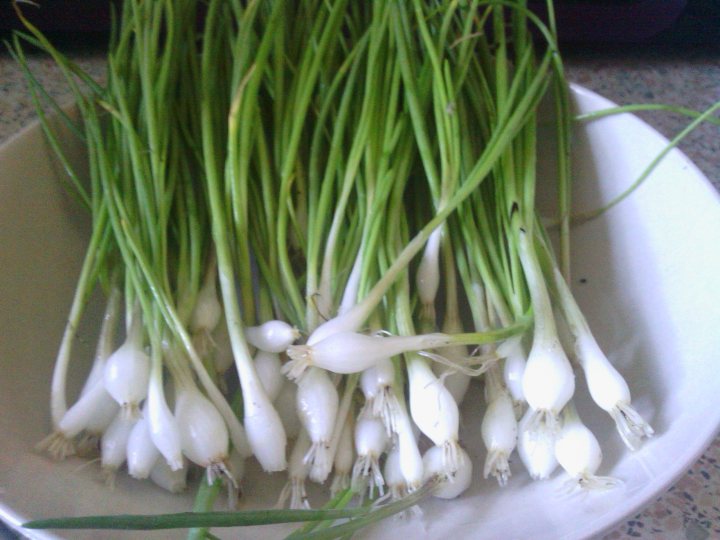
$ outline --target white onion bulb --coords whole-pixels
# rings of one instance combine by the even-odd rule
[[[486,459],[483,474],[486,479],[490,474],[495,477],[501,486],[505,485],[510,475],[508,460],[517,443],[517,422],[515,418],[512,400],[508,393],[502,393],[489,403],[483,418],[481,429],[482,437],[488,453]]]
[[[155,446],[152,440],[147,419],[144,415],[134,425],[130,433],[127,444],[127,459],[128,473],[133,477],[137,479],[143,479],[148,478],[155,463],[161,455],[159,451]]]
[[[222,417],[213,404],[196,389],[188,386],[179,389],[176,397],[175,414],[180,431],[180,437],[183,453],[189,460],[207,470],[208,481],[211,485],[219,474],[226,474],[226,468],[225,463],[228,457],[229,445],[229,435],[227,427]]]
[[[383,422],[390,437],[396,430],[396,419],[400,405],[393,388],[395,376],[394,365],[390,359],[384,359],[361,373],[360,385],[366,400],[361,413],[380,418]]]
[[[399,449],[396,445],[388,452],[383,469],[384,480],[390,492],[392,499],[399,499],[408,494],[407,486],[401,469],[401,458]]]
[[[528,430],[528,424],[532,421],[533,413],[529,408],[519,423],[518,428],[519,433],[517,447],[519,456],[532,478],[536,480],[549,478],[558,465],[554,450],[556,432],[545,424],[541,424],[534,430]]]
[[[283,386],[285,378],[283,376],[281,370],[281,363],[279,354],[260,350],[255,354],[254,361],[256,371],[262,383],[268,397],[272,401],[276,400]]]
[[[183,455],[180,428],[166,401],[161,376],[157,373],[150,380],[145,410],[149,432],[155,446],[167,462],[171,469],[177,470],[183,467]]]
[[[519,236],[518,251],[530,293],[534,315],[534,328],[533,339],[522,381],[523,394],[532,412],[527,428],[531,430],[539,429],[537,425],[544,422],[551,429],[557,429],[557,419],[560,412],[573,395],[575,387],[574,374],[570,363],[558,337],[554,321],[554,316],[547,287],[529,234],[521,230]]]
[[[82,430],[86,429],[92,424],[99,411],[104,424],[107,419],[107,415],[113,414],[105,429],[116,415],[118,410],[118,405],[107,392],[103,380],[99,380],[83,394],[73,406],[69,408],[62,418],[58,425],[58,429],[62,434],[69,439],[79,434]]]
[[[290,500],[289,509],[309,509],[310,505],[307,496],[305,484],[309,470],[309,466],[306,462],[305,457],[310,448],[312,443],[309,437],[305,431],[301,430],[291,452],[288,467],[288,481],[281,492],[276,506],[283,507],[288,499]]]
[[[444,499],[452,499],[457,497],[463,493],[470,485],[472,478],[472,463],[465,450],[458,446],[459,465],[452,475],[447,474],[445,463],[445,457],[443,448],[437,446],[433,446],[427,450],[423,457],[424,471],[425,482],[435,478],[438,484],[432,491],[433,496]]]
[[[122,411],[117,414],[115,418],[103,435],[101,439],[101,465],[104,471],[107,475],[108,482],[112,484],[114,472],[118,470],[126,460],[127,456],[127,445],[130,434],[138,418],[124,414]]]
[[[158,459],[150,472],[150,479],[158,486],[172,493],[179,493],[184,491],[187,487],[187,465],[185,464],[180,469],[172,470],[164,459]]]
[[[437,378],[425,361],[413,356],[408,365],[408,374],[410,401],[410,412],[413,420],[423,433],[432,440],[435,445],[442,447],[445,461],[445,468],[448,475],[452,475],[460,466],[460,458],[458,441],[459,419],[459,412],[457,403],[451,394]]]
[[[523,377],[527,361],[527,356],[521,342],[521,337],[507,339],[497,347],[497,355],[504,359],[503,368],[503,378],[506,386],[516,404],[524,402],[525,398],[522,385]]]
[[[654,434],[654,430],[631,405],[631,397],[629,387],[620,373],[614,368],[600,348],[589,327],[566,282],[557,269],[553,273],[569,331],[575,339],[575,355],[584,372],[591,396],[597,405],[610,414],[623,441],[632,451],[640,447],[643,438],[650,437]]]
[[[147,395],[151,364],[150,359],[142,348],[142,328],[138,320],[134,320],[126,340],[121,346],[112,353],[105,363],[103,375],[105,387],[109,394],[130,414],[137,414],[139,404]]]
[[[298,382],[297,397],[297,413],[303,426],[309,435],[312,445],[305,458],[307,463],[311,466],[310,477],[313,481],[322,482],[327,478],[332,467],[332,457],[330,453],[330,446],[339,405],[339,397],[336,389],[325,370],[311,367]]]
[[[419,298],[422,305],[422,316],[424,323],[430,326],[434,326],[435,318],[435,309],[434,305],[440,281],[439,259],[442,234],[442,227],[438,227],[431,234],[425,246],[421,260],[416,273],[416,284]]]
[[[272,320],[264,323],[258,326],[249,327],[245,328],[245,336],[248,342],[253,346],[261,350],[268,352],[280,353],[285,351],[292,343],[298,339],[300,335],[298,330],[287,323],[279,320]]]
[[[607,489],[618,484],[618,480],[607,477],[600,477],[595,475],[602,462],[602,451],[596,437],[581,421],[572,403],[569,403],[563,414],[563,425],[555,441],[555,455],[559,464],[580,487],[588,489]]]
[[[352,481],[353,491],[362,492],[367,487],[370,497],[374,496],[375,488],[382,496],[384,483],[379,463],[380,458],[388,442],[388,438],[382,421],[376,418],[363,416],[356,422],[354,439],[357,458],[353,468]]]
[[[404,479],[407,490],[411,492],[417,489],[422,485],[423,477],[423,458],[418,447],[417,440],[419,436],[419,432],[411,420],[409,415],[403,404],[398,411],[397,422],[397,434],[396,447],[400,456],[400,469]]]
[[[208,335],[216,328],[222,316],[223,310],[217,294],[216,282],[214,273],[210,273],[205,279],[205,282],[198,292],[196,303],[191,315],[190,324],[190,328],[193,333],[204,333]]]

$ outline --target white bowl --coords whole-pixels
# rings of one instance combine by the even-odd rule
[[[479,436],[479,416],[472,403],[480,398],[476,387],[466,401],[462,439],[476,463],[472,488],[459,500],[425,502],[423,519],[407,522],[391,520],[360,535],[369,538],[413,538],[536,539],[585,538],[597,535],[652,501],[686,470],[710,442],[720,424],[720,396],[717,373],[720,350],[720,201],[714,188],[681,152],[673,150],[641,188],[625,201],[596,220],[575,228],[573,239],[573,289],[601,344],[630,384],[636,408],[656,429],[656,436],[634,454],[624,448],[609,417],[590,403],[583,383],[579,384],[580,413],[602,442],[605,458],[600,473],[623,479],[623,486],[608,492],[570,495],[562,493],[566,478],[558,470],[550,481],[532,483],[515,458],[512,478],[504,490],[481,477],[482,447]],[[15,527],[30,518],[111,513],[154,513],[189,510],[193,495],[172,496],[153,486],[121,476],[113,492],[103,485],[96,465],[83,466],[79,459],[55,464],[32,449],[49,432],[48,393],[51,370],[88,236],[88,221],[60,185],[61,170],[36,124],[0,148],[0,357],[0,517]],[[597,208],[627,187],[668,141],[632,115],[620,115],[577,126],[573,143],[575,173],[574,200],[579,210]],[[284,481],[282,474],[268,478],[250,470],[245,486],[249,507],[271,507]],[[77,390],[93,349],[93,332],[80,329],[70,392]],[[183,531],[148,533],[70,532],[71,538],[183,537]],[[611,107],[611,102],[576,86],[572,93],[579,112]],[[288,526],[247,530],[245,538],[279,537]],[[75,162],[82,162],[82,145],[70,135],[63,137]],[[49,532],[23,531],[33,538],[57,538]],[[91,305],[89,320],[97,320],[99,306]],[[551,177],[551,160],[543,160],[542,170]],[[237,531],[215,531],[237,537]]]

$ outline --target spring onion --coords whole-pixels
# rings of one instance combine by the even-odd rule
[[[277,506],[282,508],[289,499],[289,509],[309,509],[310,505],[308,499],[305,484],[310,468],[305,458],[312,445],[312,442],[306,431],[302,430],[298,436],[294,444],[290,455],[288,471],[288,481],[279,495]]]
[[[302,424],[309,436],[312,444],[303,460],[310,466],[310,477],[317,482],[324,482],[331,470],[333,458],[330,447],[332,437],[339,405],[339,395],[326,370],[311,368],[299,379],[296,397],[298,415]]]
[[[507,390],[502,384],[498,366],[495,366],[488,371],[485,387],[487,406],[481,425],[481,434],[488,453],[485,462],[483,474],[486,479],[490,474],[495,477],[501,486],[506,484],[511,473],[508,461],[517,443],[517,427],[512,400]]]
[[[380,460],[386,448],[388,441],[385,427],[380,419],[366,416],[362,416],[356,421],[354,436],[355,449],[357,457],[352,472],[352,486],[355,491],[360,492],[367,490],[369,498],[373,498],[376,491],[382,496],[384,492],[385,482],[382,475]]]
[[[158,460],[160,453],[155,445],[151,436],[147,419],[143,416],[136,422],[131,431],[127,443],[127,462],[128,474],[137,479],[144,479],[148,478],[153,467]]]
[[[555,441],[555,454],[559,464],[580,487],[588,489],[608,489],[616,486],[619,482],[615,478],[595,476],[595,473],[600,466],[602,459],[602,451],[599,443],[594,435],[582,422],[572,402],[563,411],[562,427]]]
[[[550,0],[547,26],[521,1],[498,0],[441,3],[372,1],[362,8],[349,0],[267,1],[130,0],[123,3],[109,48],[107,82],[95,83],[59,51],[17,9],[29,33],[17,35],[14,56],[23,64],[22,40],[49,53],[66,73],[82,114],[77,127],[88,148],[89,184],[68,183],[92,217],[92,233],[51,380],[51,434],[39,446],[58,459],[74,455],[82,438],[100,436],[101,466],[114,475],[126,461],[129,473],[173,492],[184,490],[193,470],[204,470],[193,514],[136,521],[148,527],[190,527],[192,539],[210,536],[206,527],[308,521],[294,537],[335,538],[418,504],[423,497],[459,498],[471,484],[475,459],[461,442],[462,407],[484,408],[480,431],[485,447],[483,474],[507,485],[515,451],[533,479],[549,479],[559,464],[580,486],[611,487],[616,483],[597,476],[602,445],[578,419],[571,402],[579,392],[571,360],[578,362],[593,401],[615,420],[621,437],[633,450],[654,432],[632,405],[629,386],[602,352],[568,287],[570,196],[569,139],[571,116]],[[556,259],[534,202],[541,189],[536,170],[538,107],[547,98],[554,98],[559,164],[560,253]],[[108,301],[93,364],[82,392],[69,408],[66,384],[74,337],[90,294],[97,288]],[[230,507],[234,507],[252,457],[268,473],[286,471],[287,481],[274,511],[220,515],[212,512],[221,484],[228,485]],[[306,481],[325,485],[333,498],[325,510],[311,511]],[[115,327],[122,313],[127,321],[123,344],[116,348]],[[50,99],[28,75],[35,101]],[[485,404],[471,388],[479,379],[485,383]],[[67,524],[108,525],[101,517]]]

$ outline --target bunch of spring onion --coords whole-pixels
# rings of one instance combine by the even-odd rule
[[[460,404],[473,380],[484,383],[484,417],[479,429],[486,447],[483,473],[506,485],[515,449],[533,479],[549,478],[559,464],[581,488],[606,488],[617,482],[596,475],[601,463],[600,445],[573,408],[576,372],[586,379],[592,399],[616,421],[621,438],[633,449],[653,431],[632,407],[628,386],[601,351],[567,285],[570,184],[568,158],[570,112],[550,5],[548,26],[518,1],[421,2],[265,1],[125,1],[110,46],[106,84],[91,81],[25,20],[30,33],[21,38],[51,53],[74,88],[82,118],[78,131],[89,148],[90,187],[77,180],[72,185],[93,218],[92,236],[56,364],[51,391],[52,433],[40,446],[56,458],[99,449],[103,469],[110,477],[124,465],[134,478],[149,478],[169,490],[184,488],[189,467],[206,470],[195,510],[211,510],[221,485],[236,494],[248,458],[269,473],[287,470],[287,483],[278,504],[301,510],[312,506],[306,487],[310,481],[327,487],[334,511],[358,501],[394,500],[370,512],[361,504],[354,513],[268,513],[264,522],[350,520],[327,529],[338,536],[417,503],[423,495],[456,498],[470,486],[473,461],[460,440]],[[546,96],[556,101],[560,254],[557,258],[536,211],[537,106]],[[80,396],[68,407],[65,384],[74,336],[89,295],[98,286],[108,299],[94,363]],[[29,78],[37,103],[47,97]],[[180,526],[204,527],[218,522],[197,520]],[[234,524],[258,523],[239,512]],[[61,146],[48,126],[47,133],[62,157]],[[15,55],[25,62],[18,37]]]
[[[206,469],[209,480],[222,473],[235,485],[241,472],[230,467],[231,451],[249,454],[244,427],[219,389],[215,372],[206,366],[216,355],[208,355],[208,343],[223,311],[214,293],[216,264],[208,233],[208,217],[202,185],[196,181],[202,163],[194,156],[194,142],[188,134],[197,122],[188,103],[193,96],[176,88],[192,69],[195,50],[183,34],[163,33],[164,19],[180,30],[189,28],[196,15],[191,6],[175,7],[169,4],[127,4],[123,11],[124,24],[114,37],[109,57],[106,88],[91,86],[89,95],[78,94],[92,178],[90,198],[93,202],[94,237],[108,238],[105,259],[93,257],[97,247],[91,244],[55,370],[51,395],[53,433],[39,445],[57,458],[99,445],[101,465],[109,480],[124,463],[132,477],[150,478],[174,491],[184,485],[188,460]],[[70,408],[66,404],[65,380],[74,332],[93,283],[102,277],[109,298],[94,363],[80,396]],[[122,344],[115,339],[119,318],[125,320]]]

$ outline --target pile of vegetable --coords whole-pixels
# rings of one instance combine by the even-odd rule
[[[25,67],[22,41],[51,53],[72,86],[82,118],[79,126],[58,111],[87,146],[90,176],[86,183],[72,170],[42,108],[50,99],[27,72],[48,138],[68,170],[71,191],[92,216],[92,232],[54,370],[51,393],[52,433],[39,446],[55,458],[97,454],[108,481],[121,470],[174,492],[185,488],[189,469],[205,470],[196,510],[210,510],[221,488],[237,495],[247,460],[256,460],[266,472],[288,474],[278,503],[293,509],[310,509],[305,485],[311,481],[327,487],[330,513],[266,513],[260,522],[309,521],[304,532],[342,517],[336,536],[416,504],[425,495],[454,499],[469,487],[474,465],[505,486],[515,452],[533,479],[547,479],[559,465],[580,488],[611,488],[617,480],[600,476],[601,446],[573,407],[576,375],[585,378],[592,400],[612,417],[623,440],[632,450],[654,432],[632,407],[629,387],[601,351],[568,286],[570,202],[569,145],[571,116],[550,1],[545,23],[520,0],[394,1],[129,0],[123,2],[109,47],[106,82],[96,83],[50,44],[25,18],[28,33],[16,36],[13,52]],[[537,174],[538,106],[544,99],[554,105],[557,143],[557,255],[536,208]],[[65,385],[76,333],[90,296],[99,289],[107,298],[94,361],[81,393],[69,404]],[[470,384],[484,384],[483,424],[466,428],[481,431],[487,451],[475,464],[459,439],[460,407]],[[178,526],[208,526],[218,522],[196,521]]]

